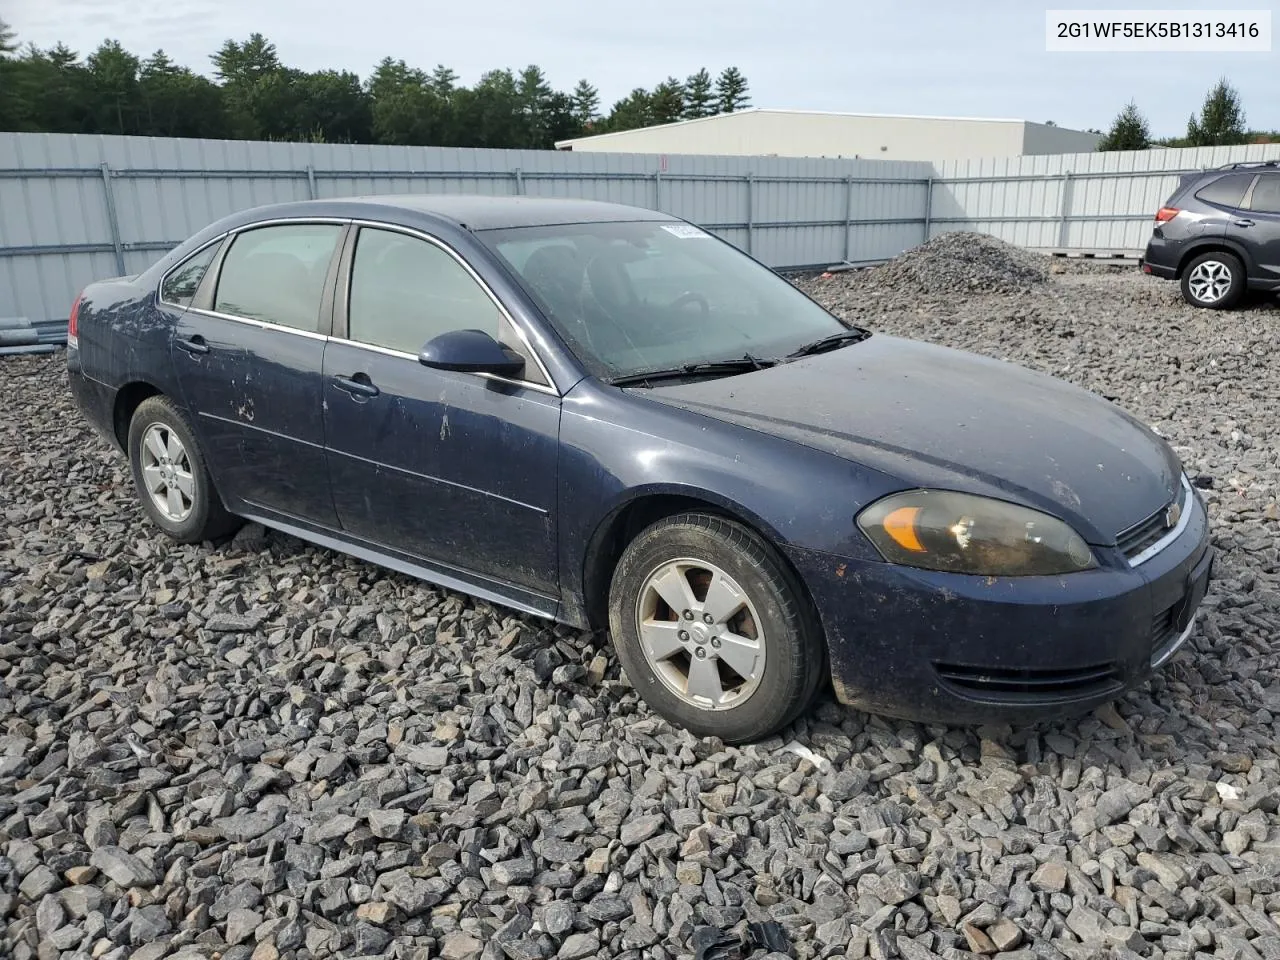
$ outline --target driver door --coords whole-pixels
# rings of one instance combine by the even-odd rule
[[[517,333],[508,314],[459,255],[435,238],[399,229],[364,226],[355,238],[336,299],[334,333],[324,357],[325,445],[334,502],[342,528],[355,537],[425,561],[430,565],[520,589],[531,606],[553,611],[558,593],[555,504],[561,399]],[[479,328],[527,356],[525,372],[515,379],[427,368],[416,359],[421,346],[440,333]]]

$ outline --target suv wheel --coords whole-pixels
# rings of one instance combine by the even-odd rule
[[[1181,288],[1185,300],[1193,306],[1212,309],[1228,309],[1236,305],[1244,294],[1246,283],[1245,269],[1239,258],[1230,253],[1214,251],[1195,258],[1187,266],[1182,274]]]

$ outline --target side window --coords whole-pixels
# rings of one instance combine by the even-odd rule
[[[348,335],[351,340],[417,355],[424,343],[441,333],[462,329],[480,329],[499,339],[503,317],[491,298],[451,254],[426,240],[392,231],[364,228],[359,235],[355,251],[348,309]]]
[[[1254,188],[1251,199],[1251,210],[1270,213],[1280,213],[1280,174],[1262,174]]]
[[[1202,201],[1226,207],[1239,207],[1246,191],[1254,177],[1254,173],[1241,173],[1228,175],[1218,178],[1196,192],[1195,196]]]
[[[326,273],[342,228],[336,224],[292,224],[249,229],[237,235],[223,261],[218,281],[214,307],[217,312],[269,322],[309,332],[318,332],[320,308]]]
[[[220,245],[220,242],[214,242],[195,254],[168,274],[161,287],[159,299],[168,303],[183,306],[189,306],[202,280]]]

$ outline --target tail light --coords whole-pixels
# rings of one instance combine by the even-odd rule
[[[74,301],[69,317],[67,335],[67,342],[69,347],[78,347],[78,315],[83,295],[82,293]]]
[[[1168,207],[1163,207],[1155,214],[1155,222],[1162,223],[1171,220],[1177,216],[1180,212],[1180,208]]]

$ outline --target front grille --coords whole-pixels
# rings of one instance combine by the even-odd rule
[[[1130,561],[1158,542],[1169,533],[1172,528],[1167,522],[1168,510],[1174,501],[1170,501],[1150,516],[1117,535],[1117,546]],[[1176,499],[1183,513],[1191,507],[1188,489],[1184,484],[1180,489]]]
[[[1121,534],[1117,539],[1117,545],[1127,558],[1131,559],[1161,539],[1169,531],[1165,521],[1167,506],[1148,518]]]
[[[941,680],[963,695],[1012,703],[1060,702],[1085,699],[1110,693],[1122,687],[1118,667],[1112,661],[1084,667],[1064,669],[997,667],[978,667],[966,665],[935,663],[935,668]]]

